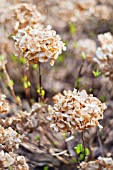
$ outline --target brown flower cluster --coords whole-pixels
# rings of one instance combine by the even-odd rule
[[[29,170],[29,168],[27,164],[24,156],[20,156],[16,154],[12,153],[14,152],[8,152],[10,153],[4,152],[3,150],[1,151],[0,152],[0,170],[2,167],[2,170],[4,170],[9,167],[12,169],[17,170],[15,169],[20,170]]]
[[[9,105],[5,98],[7,97],[3,94],[0,94],[0,114],[6,114],[7,113],[9,109]]]
[[[61,0],[63,1],[59,1],[58,0],[57,5],[55,8],[57,11],[57,15],[59,15],[64,21],[68,22],[72,21],[70,22],[77,22],[78,20],[83,21],[83,17],[84,15],[84,20],[86,20],[91,14],[91,10],[88,9],[91,9],[96,3],[96,1],[94,0],[91,1],[89,0],[84,1],[80,0],[79,1],[77,0],[67,1],[69,0]]]
[[[7,167],[11,166],[13,168],[20,170],[27,170],[29,169],[28,165],[27,165],[24,157],[22,156],[21,156],[14,154],[14,149],[18,149],[19,145],[21,142],[22,139],[23,141],[23,136],[21,136],[15,131],[10,127],[6,129],[4,128],[0,125],[0,168],[5,169]]]
[[[50,63],[53,67],[54,63],[54,62],[58,57],[58,55],[62,53],[62,50],[65,50],[65,46],[63,42],[61,40],[60,36],[56,34],[57,33],[53,30],[51,30],[51,26],[47,26],[46,28],[40,28],[42,27],[36,28],[32,28],[28,26],[24,29],[22,29],[18,30],[18,32],[16,36],[13,36],[14,40],[15,40],[15,44],[16,48],[18,51],[18,53],[22,54],[26,59],[28,63],[32,63],[45,62],[51,59]]]
[[[5,151],[13,151],[14,149],[18,149],[19,145],[20,144],[22,139],[23,139],[23,136],[20,135],[14,130],[10,127],[6,128],[6,129],[0,125],[0,148]]]
[[[72,1],[67,0],[63,0],[61,1],[57,1],[56,4],[58,4],[54,7],[53,8],[53,13],[55,9],[56,11],[57,9],[57,15],[60,16],[61,19],[67,22],[78,22],[78,23],[82,22],[86,22],[92,18],[95,17],[99,19],[103,19],[108,20],[111,18],[112,10],[111,6],[106,5],[106,3],[102,3],[98,5],[98,0],[84,0],[86,1],[80,0],[70,0]]]
[[[100,19],[109,20],[111,18],[112,14],[112,8],[108,6],[104,5],[98,5],[94,7],[93,12],[94,10],[93,14],[94,16]]]
[[[80,165],[80,166],[79,170],[113,170],[113,160],[110,156],[110,158],[99,157],[97,160],[88,162],[82,162]]]
[[[30,26],[34,28],[43,27],[43,23],[45,19],[45,16],[40,14],[37,9],[35,5],[31,4],[24,3],[20,3],[15,5],[10,4],[12,3],[5,2],[1,2],[0,9],[0,46],[1,46],[0,50],[0,54],[5,55],[6,57],[7,53],[9,56],[10,54],[12,55],[14,44],[12,40],[8,38],[10,37],[9,36],[13,34],[14,36],[18,31],[18,29],[20,29],[24,28],[29,25]]]
[[[18,4],[13,7],[12,6],[13,18],[15,22],[14,28],[15,32],[17,32],[19,28],[20,29],[24,28],[29,25],[30,26],[35,27],[39,27],[41,23],[42,24],[44,21],[45,17],[40,14],[37,9],[35,5],[31,4],[23,3],[19,3],[21,4]]]
[[[40,104],[36,103],[32,106],[32,109],[30,113],[24,112],[16,113],[10,117],[9,118],[7,117],[3,120],[4,119],[0,120],[0,124],[4,127],[7,128],[5,127],[9,127],[11,126],[12,128],[20,133],[24,133],[29,131],[29,132],[33,130],[37,127],[41,125],[42,124],[46,123],[47,121],[48,120],[44,119],[44,115],[48,112],[47,111],[48,106],[46,105],[41,106]]]
[[[111,78],[109,79],[113,80],[113,37],[109,31],[108,33],[106,33],[98,35],[98,37],[101,47],[98,47],[96,53],[96,58],[95,56],[93,60],[98,63],[99,66],[101,70],[104,74],[105,76]]]
[[[101,127],[101,126],[98,121],[99,119],[103,119],[103,112],[106,108],[106,105],[101,103],[102,102],[95,97],[94,98],[92,94],[88,95],[85,90],[83,90],[80,92],[75,89],[73,90],[75,91],[64,91],[64,95],[63,95],[60,93],[58,94],[53,98],[55,103],[53,107],[51,109],[50,107],[49,116],[48,118],[51,122],[51,126],[55,131],[59,132],[73,132],[73,130],[84,131],[85,129],[97,126]]]
[[[16,155],[14,152],[14,150],[19,148],[19,144],[21,143],[24,138],[24,135],[22,135],[18,134],[15,130],[12,129],[12,127],[8,126],[8,128],[5,128],[1,125],[6,123],[4,119],[1,119],[0,130],[0,169],[4,170],[5,168],[9,168],[11,165],[11,168],[20,170],[29,170],[29,169],[28,165],[27,165],[24,157],[22,156]],[[0,94],[0,113],[7,113],[8,109],[8,104],[5,99],[6,96],[2,94]]]

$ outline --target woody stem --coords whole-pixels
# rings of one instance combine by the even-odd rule
[[[85,143],[84,136],[84,132],[82,132],[81,135],[83,145],[84,153],[84,161],[85,159],[85,155],[86,157],[85,152]]]
[[[42,81],[41,76],[41,65],[39,61],[39,94],[41,94]]]

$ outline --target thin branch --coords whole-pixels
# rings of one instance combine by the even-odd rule
[[[85,152],[85,143],[84,136],[84,132],[82,132],[81,135],[82,140],[83,144],[84,154],[84,161],[85,159],[85,155],[86,157]]]
[[[20,101],[18,100],[16,94],[15,94],[13,85],[10,85],[10,82],[11,80],[5,66],[5,63],[3,66],[3,71],[6,78],[7,84],[8,82],[8,87],[9,87],[12,95],[18,105],[21,105]]]

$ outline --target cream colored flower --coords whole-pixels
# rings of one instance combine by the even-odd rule
[[[77,1],[79,0],[70,0],[72,1],[67,0],[63,0],[61,1],[57,1],[57,5],[54,7],[53,8],[53,13],[56,9],[57,13],[57,16],[60,16],[58,17],[66,22],[79,22],[79,24],[82,20],[82,23],[87,21],[92,15],[94,11],[93,9],[96,5],[96,0],[84,0],[86,1],[81,0]]]
[[[113,159],[111,158],[98,157],[98,159],[94,161],[86,162],[82,162],[80,165],[80,166],[79,170],[113,170]]]
[[[108,77],[112,80],[113,80],[113,37],[109,31],[108,33],[106,33],[98,35],[98,37],[101,47],[98,47],[96,53],[96,58],[95,56],[93,60],[98,63],[99,66],[101,70],[104,74],[104,75]]]
[[[3,166],[4,167],[8,167],[13,164],[14,164],[14,160],[9,153],[5,153],[2,149],[2,151],[0,151],[0,161]]]
[[[3,120],[0,121],[2,122],[0,122],[3,127],[10,127],[10,126],[15,130],[22,134],[27,132],[30,131],[34,130],[34,129],[42,124],[47,123],[47,122],[46,118],[44,118],[47,113],[48,107],[48,105],[42,105],[42,107],[39,103],[35,103],[32,107],[31,112],[25,112],[21,111],[20,113],[16,113],[10,117],[8,119],[8,117]],[[13,138],[15,142],[19,143],[18,139],[14,138]]]
[[[8,153],[3,151],[3,150],[1,151],[0,152],[0,166],[1,164],[0,168],[7,168],[11,166],[13,168],[11,169],[24,170],[29,170],[29,168],[27,164],[24,156],[20,156],[16,154],[12,153],[14,152],[10,152]]]
[[[29,170],[29,167],[27,163],[26,164],[26,160],[24,156],[15,155],[15,162],[14,167],[18,169],[19,170]]]
[[[109,19],[111,18],[112,12],[112,8],[109,7],[105,5],[97,5],[94,9],[94,16],[100,19],[110,20]]]
[[[103,105],[100,100],[99,100],[91,94],[89,95],[87,94],[85,90],[83,90],[80,92],[75,89],[74,90],[73,92],[69,90],[70,91],[64,91],[64,95],[60,94],[60,93],[58,94],[53,98],[55,103],[53,107],[50,107],[50,112],[48,117],[51,122],[50,121],[51,126],[55,131],[68,132],[73,132],[73,130],[83,131],[88,128],[90,128],[94,126],[98,126],[101,127],[101,126],[98,121],[99,119],[103,119],[103,112],[106,108],[106,106],[103,102]]]
[[[62,43],[60,36],[56,34],[57,33],[53,30],[51,30],[51,26],[48,26],[45,28],[44,29],[39,27],[40,28],[34,29],[28,26],[24,29],[22,29],[18,30],[18,32],[16,36],[13,36],[13,37],[15,41],[15,45],[18,52],[19,53],[25,57],[28,63],[32,63],[45,62],[49,60],[49,59],[51,60],[50,63],[53,67],[54,63],[54,62],[58,57],[58,55],[62,53],[62,50],[65,50],[66,46],[65,48],[63,41]]]
[[[44,22],[45,18],[44,16],[40,14],[40,11],[39,13],[35,5],[31,4],[23,3],[19,3],[21,4],[18,4],[12,7],[13,17],[13,18],[15,22],[14,29],[17,33],[18,29],[26,28],[25,27],[29,25],[29,26],[38,27]]]
[[[20,135],[10,127],[6,129],[4,128],[0,125],[0,147],[4,150],[11,151],[15,149],[18,149],[19,145],[20,144],[22,139],[23,139],[24,136],[22,135],[23,136]]]
[[[7,97],[3,94],[0,94],[0,114],[4,114],[5,113],[6,114],[7,113],[9,109],[9,105],[5,98]]]

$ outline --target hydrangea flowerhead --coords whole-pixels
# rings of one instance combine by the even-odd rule
[[[4,167],[8,167],[13,164],[14,164],[14,160],[10,154],[6,152],[6,154],[3,150],[1,151],[0,152],[0,161],[2,165],[0,166]]]
[[[40,126],[41,125],[46,123],[46,124],[48,123],[45,117],[46,114],[48,109],[48,105],[44,104],[45,105],[40,105],[39,103],[35,103],[32,107],[31,111],[30,112],[22,111],[18,112],[20,113],[16,113],[10,117],[6,117],[3,121],[3,118],[0,122],[2,126],[6,128],[6,127],[10,127],[11,126],[14,130],[19,131],[17,132],[24,134],[22,133],[30,132],[36,129],[36,127]]]
[[[0,168],[7,168],[11,166],[13,168],[11,169],[25,170],[29,170],[29,168],[27,164],[24,156],[20,156],[16,154],[15,154],[12,152],[4,152],[2,149],[0,152]]]
[[[99,119],[103,119],[103,112],[106,108],[106,105],[99,100],[91,94],[89,95],[87,94],[85,90],[83,90],[80,92],[75,89],[73,90],[75,91],[64,91],[64,94],[58,94],[53,98],[55,103],[53,107],[51,108],[50,109],[50,113],[48,118],[49,118],[51,122],[51,126],[55,131],[68,132],[73,132],[74,130],[83,131],[88,128],[95,127],[93,126],[97,126],[101,127],[101,126],[98,121]]]
[[[6,151],[11,151],[15,149],[18,149],[19,145],[20,144],[22,139],[23,139],[23,136],[20,135],[14,130],[10,127],[6,128],[7,129],[3,128],[0,124],[0,145],[1,149],[2,149]]]
[[[20,29],[24,28],[29,25],[33,27],[37,27],[44,22],[45,18],[43,15],[41,15],[40,11],[39,13],[35,5],[31,4],[23,3],[19,3],[21,4],[18,4],[12,7],[13,18],[15,22],[14,27],[14,31],[17,32],[19,28]]]
[[[58,57],[58,55],[62,53],[63,50],[65,50],[65,46],[63,42],[61,40],[60,36],[56,34],[57,33],[53,30],[51,30],[51,26],[47,26],[46,28],[41,28],[41,27],[34,29],[36,28],[32,28],[28,26],[24,29],[20,29],[15,37],[14,35],[13,37],[15,41],[15,44],[16,48],[20,54],[24,56],[25,57],[27,62],[30,63],[46,62],[47,61],[50,59],[51,60],[50,63],[53,67],[54,63],[54,62]]]
[[[0,94],[0,114],[4,114],[5,113],[6,114],[7,113],[9,109],[9,105],[5,98],[7,97],[3,94]]]
[[[113,160],[110,156],[110,158],[98,157],[98,159],[93,161],[86,162],[82,162],[80,165],[80,166],[79,170],[112,170],[113,168]]]
[[[98,47],[96,53],[96,58],[95,56],[93,60],[98,63],[99,66],[103,74],[107,77],[109,77],[109,79],[113,80],[113,37],[109,31],[108,33],[106,33],[98,35],[98,37],[101,47]]]

